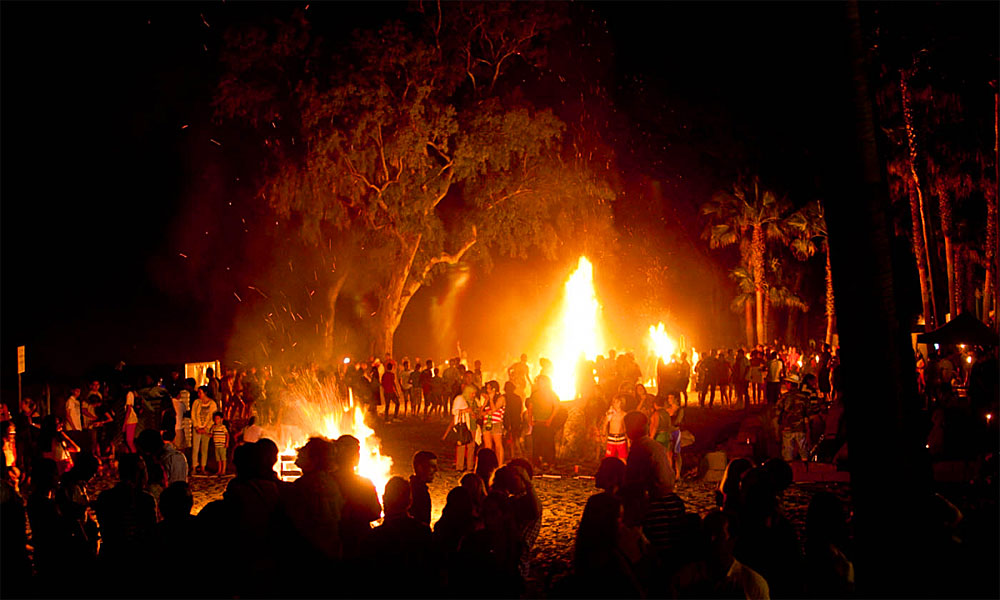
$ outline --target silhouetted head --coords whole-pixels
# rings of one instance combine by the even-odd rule
[[[460,485],[467,490],[477,513],[486,494],[485,484],[480,476],[474,473],[467,473],[460,479]]]
[[[277,444],[272,440],[267,438],[263,438],[254,443],[255,449],[254,454],[257,458],[258,464],[258,476],[263,476],[270,477],[270,474],[274,472],[274,465],[278,462],[279,450]]]
[[[318,437],[311,437],[303,447],[299,449],[297,458],[295,464],[301,469],[304,474],[324,472],[331,473],[335,467],[335,455],[333,443],[325,439]]]
[[[438,469],[437,462],[437,458],[435,454],[429,451],[419,451],[413,455],[412,466],[414,474],[421,481],[425,483],[429,483],[433,481],[435,475]]]
[[[159,510],[165,521],[169,521],[189,516],[193,507],[193,496],[188,483],[183,481],[177,481],[172,483],[164,489],[160,496],[159,503]]]
[[[480,476],[488,489],[492,475],[499,465],[498,459],[496,453],[492,449],[486,448],[481,448],[477,455],[476,460],[475,473]]]
[[[118,466],[119,482],[140,489],[145,486],[147,473],[145,463],[141,457],[137,454],[126,454],[119,457]]]
[[[581,518],[577,532],[574,555],[574,567],[578,573],[585,573],[606,562],[606,558],[617,545],[618,533],[623,523],[623,505],[617,497],[606,492],[593,495],[588,499]]]
[[[338,467],[350,472],[354,472],[360,461],[360,442],[356,437],[346,434],[339,437],[336,442],[336,459]]]
[[[743,474],[754,467],[753,462],[746,458],[737,458],[730,461],[720,482],[718,488],[722,496],[723,503],[727,504],[731,502],[735,502],[739,497],[740,483]]]
[[[249,443],[238,446],[234,449],[232,462],[236,470],[236,477],[242,479],[252,478],[257,474],[260,461],[258,454],[258,446],[254,443]]]
[[[624,483],[626,464],[616,457],[605,457],[601,462],[595,477],[595,487],[610,493],[615,493],[621,488]]]
[[[516,458],[511,460],[506,463],[510,466],[522,468],[527,474],[529,479],[533,479],[533,468],[531,464],[527,459],[521,458]]]
[[[152,429],[143,429],[135,439],[136,447],[142,452],[148,455],[156,456],[162,452],[164,446],[162,437],[159,431]]]
[[[628,438],[634,441],[646,436],[648,432],[648,419],[645,414],[637,411],[633,411],[626,414],[624,418],[624,423],[626,430],[626,434]]]
[[[399,476],[393,476],[386,484],[383,495],[383,503],[386,516],[388,516],[406,513],[409,508],[411,500],[411,486],[407,480]]]

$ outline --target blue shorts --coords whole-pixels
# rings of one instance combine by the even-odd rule
[[[671,441],[673,445],[675,454],[679,454],[681,451],[681,431],[678,429],[674,429],[671,433]]]

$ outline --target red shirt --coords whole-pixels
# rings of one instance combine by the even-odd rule
[[[386,395],[396,395],[397,393],[395,373],[391,371],[387,371],[382,375],[381,383],[383,390]]]

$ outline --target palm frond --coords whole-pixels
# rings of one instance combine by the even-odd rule
[[[747,302],[754,303],[754,294],[751,292],[744,292],[734,297],[729,306],[730,310],[735,313],[740,313],[745,310],[745,306]]]

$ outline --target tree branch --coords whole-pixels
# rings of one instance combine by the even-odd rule
[[[474,225],[471,231],[470,238],[456,252],[451,254],[444,252],[437,256],[429,259],[423,270],[422,278],[426,276],[432,268],[438,264],[446,264],[453,265],[458,263],[472,246],[477,242],[477,231]]]

